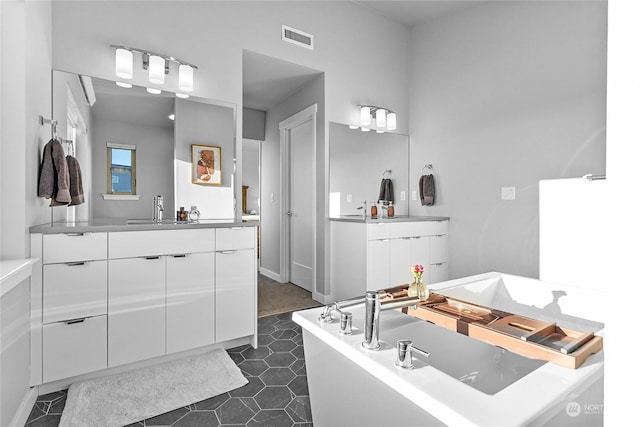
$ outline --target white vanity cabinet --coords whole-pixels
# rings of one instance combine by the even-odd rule
[[[331,293],[333,302],[362,295],[368,290],[377,290],[408,283],[412,280],[411,267],[416,264],[422,264],[425,269],[423,278],[426,283],[434,283],[448,279],[448,241],[447,236],[448,220],[410,220],[404,219],[397,222],[390,220],[378,222],[352,221],[343,221],[335,220],[331,222]]]
[[[31,369],[46,382],[107,368],[107,233],[66,233],[53,235],[39,235],[32,237],[32,246],[36,256],[42,259],[41,271],[36,274],[34,280],[34,292],[39,298],[32,300],[32,308],[36,313],[37,319],[31,319],[38,327],[33,329],[32,351],[42,351],[42,364]],[[43,286],[35,286],[40,277]]]
[[[32,257],[42,259],[40,268],[35,268],[32,277],[31,310],[31,385],[67,381],[71,378],[133,363],[143,364],[156,357],[181,357],[177,353],[219,344],[223,346],[250,343],[256,346],[257,320],[256,227],[221,227],[215,226],[174,229],[136,230],[78,233],[31,233]]]
[[[255,251],[256,241],[256,229],[252,227],[236,227],[238,228],[219,229],[216,238],[215,270],[216,282],[216,341],[220,342],[253,334],[257,327],[257,260]]]
[[[172,353],[215,343],[214,329],[215,321],[215,288],[214,284],[215,272],[215,254],[212,252],[177,254],[166,257],[166,339],[167,353]]]
[[[137,231],[109,233],[109,286],[108,335],[109,367],[116,366],[213,343],[214,281],[213,253],[215,238],[215,229]]]

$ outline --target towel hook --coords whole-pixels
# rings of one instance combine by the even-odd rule
[[[57,124],[58,124],[57,120],[49,119],[45,119],[43,116],[39,116],[39,122],[42,127],[45,124],[51,124],[52,128],[53,135],[53,139],[57,139]]]
[[[431,163],[424,165],[422,169],[421,174],[424,174],[425,169],[433,170],[433,167]]]
[[[392,170],[388,169],[389,170],[385,170],[382,175],[383,178],[390,178],[391,176]]]

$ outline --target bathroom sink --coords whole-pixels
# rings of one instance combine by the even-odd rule
[[[429,359],[414,355],[414,367],[418,369],[430,366],[452,377],[477,390],[490,395],[497,393],[523,378],[543,365],[547,362],[518,355],[502,348],[479,341],[424,321],[413,319],[397,311],[383,312],[380,318],[385,319],[380,331],[380,339],[388,345],[395,347],[397,341],[401,339],[411,339],[414,346],[430,353]]]

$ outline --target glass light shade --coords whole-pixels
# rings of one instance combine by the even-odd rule
[[[382,130],[376,130],[376,134],[377,133],[381,134],[385,132]]]
[[[371,117],[370,112],[370,108],[368,107],[361,107],[360,116],[360,121],[362,126],[366,126],[370,125],[370,121]]]
[[[349,128],[353,130],[358,129],[358,126],[356,125],[349,125]]]
[[[384,109],[378,109],[376,112],[376,126],[379,128],[384,128],[386,125],[386,110]]]
[[[387,129],[390,130],[395,130],[397,126],[397,120],[396,113],[395,113],[392,112],[387,115]]]
[[[193,91],[193,67],[187,65],[181,64],[179,67],[179,89],[185,92],[189,92]]]
[[[189,98],[189,95],[187,94],[180,93],[176,93],[176,95],[178,98],[182,98],[184,99]]]
[[[123,88],[132,88],[132,84],[118,81],[117,83],[116,81],[116,85]]]
[[[132,79],[133,75],[133,53],[127,49],[117,48],[115,56],[115,72],[117,76],[123,79]]]
[[[158,95],[156,94],[161,94],[161,90],[160,89],[152,88],[146,88],[146,91],[151,94]]]
[[[159,56],[153,55],[149,55],[149,64],[148,68],[149,76],[149,82],[156,84],[164,84],[165,74],[165,59]]]
[[[363,132],[367,132],[371,130],[368,128],[362,127],[361,130]]]

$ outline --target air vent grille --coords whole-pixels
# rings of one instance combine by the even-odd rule
[[[304,47],[308,49],[313,50],[313,35],[282,24],[282,40]]]

